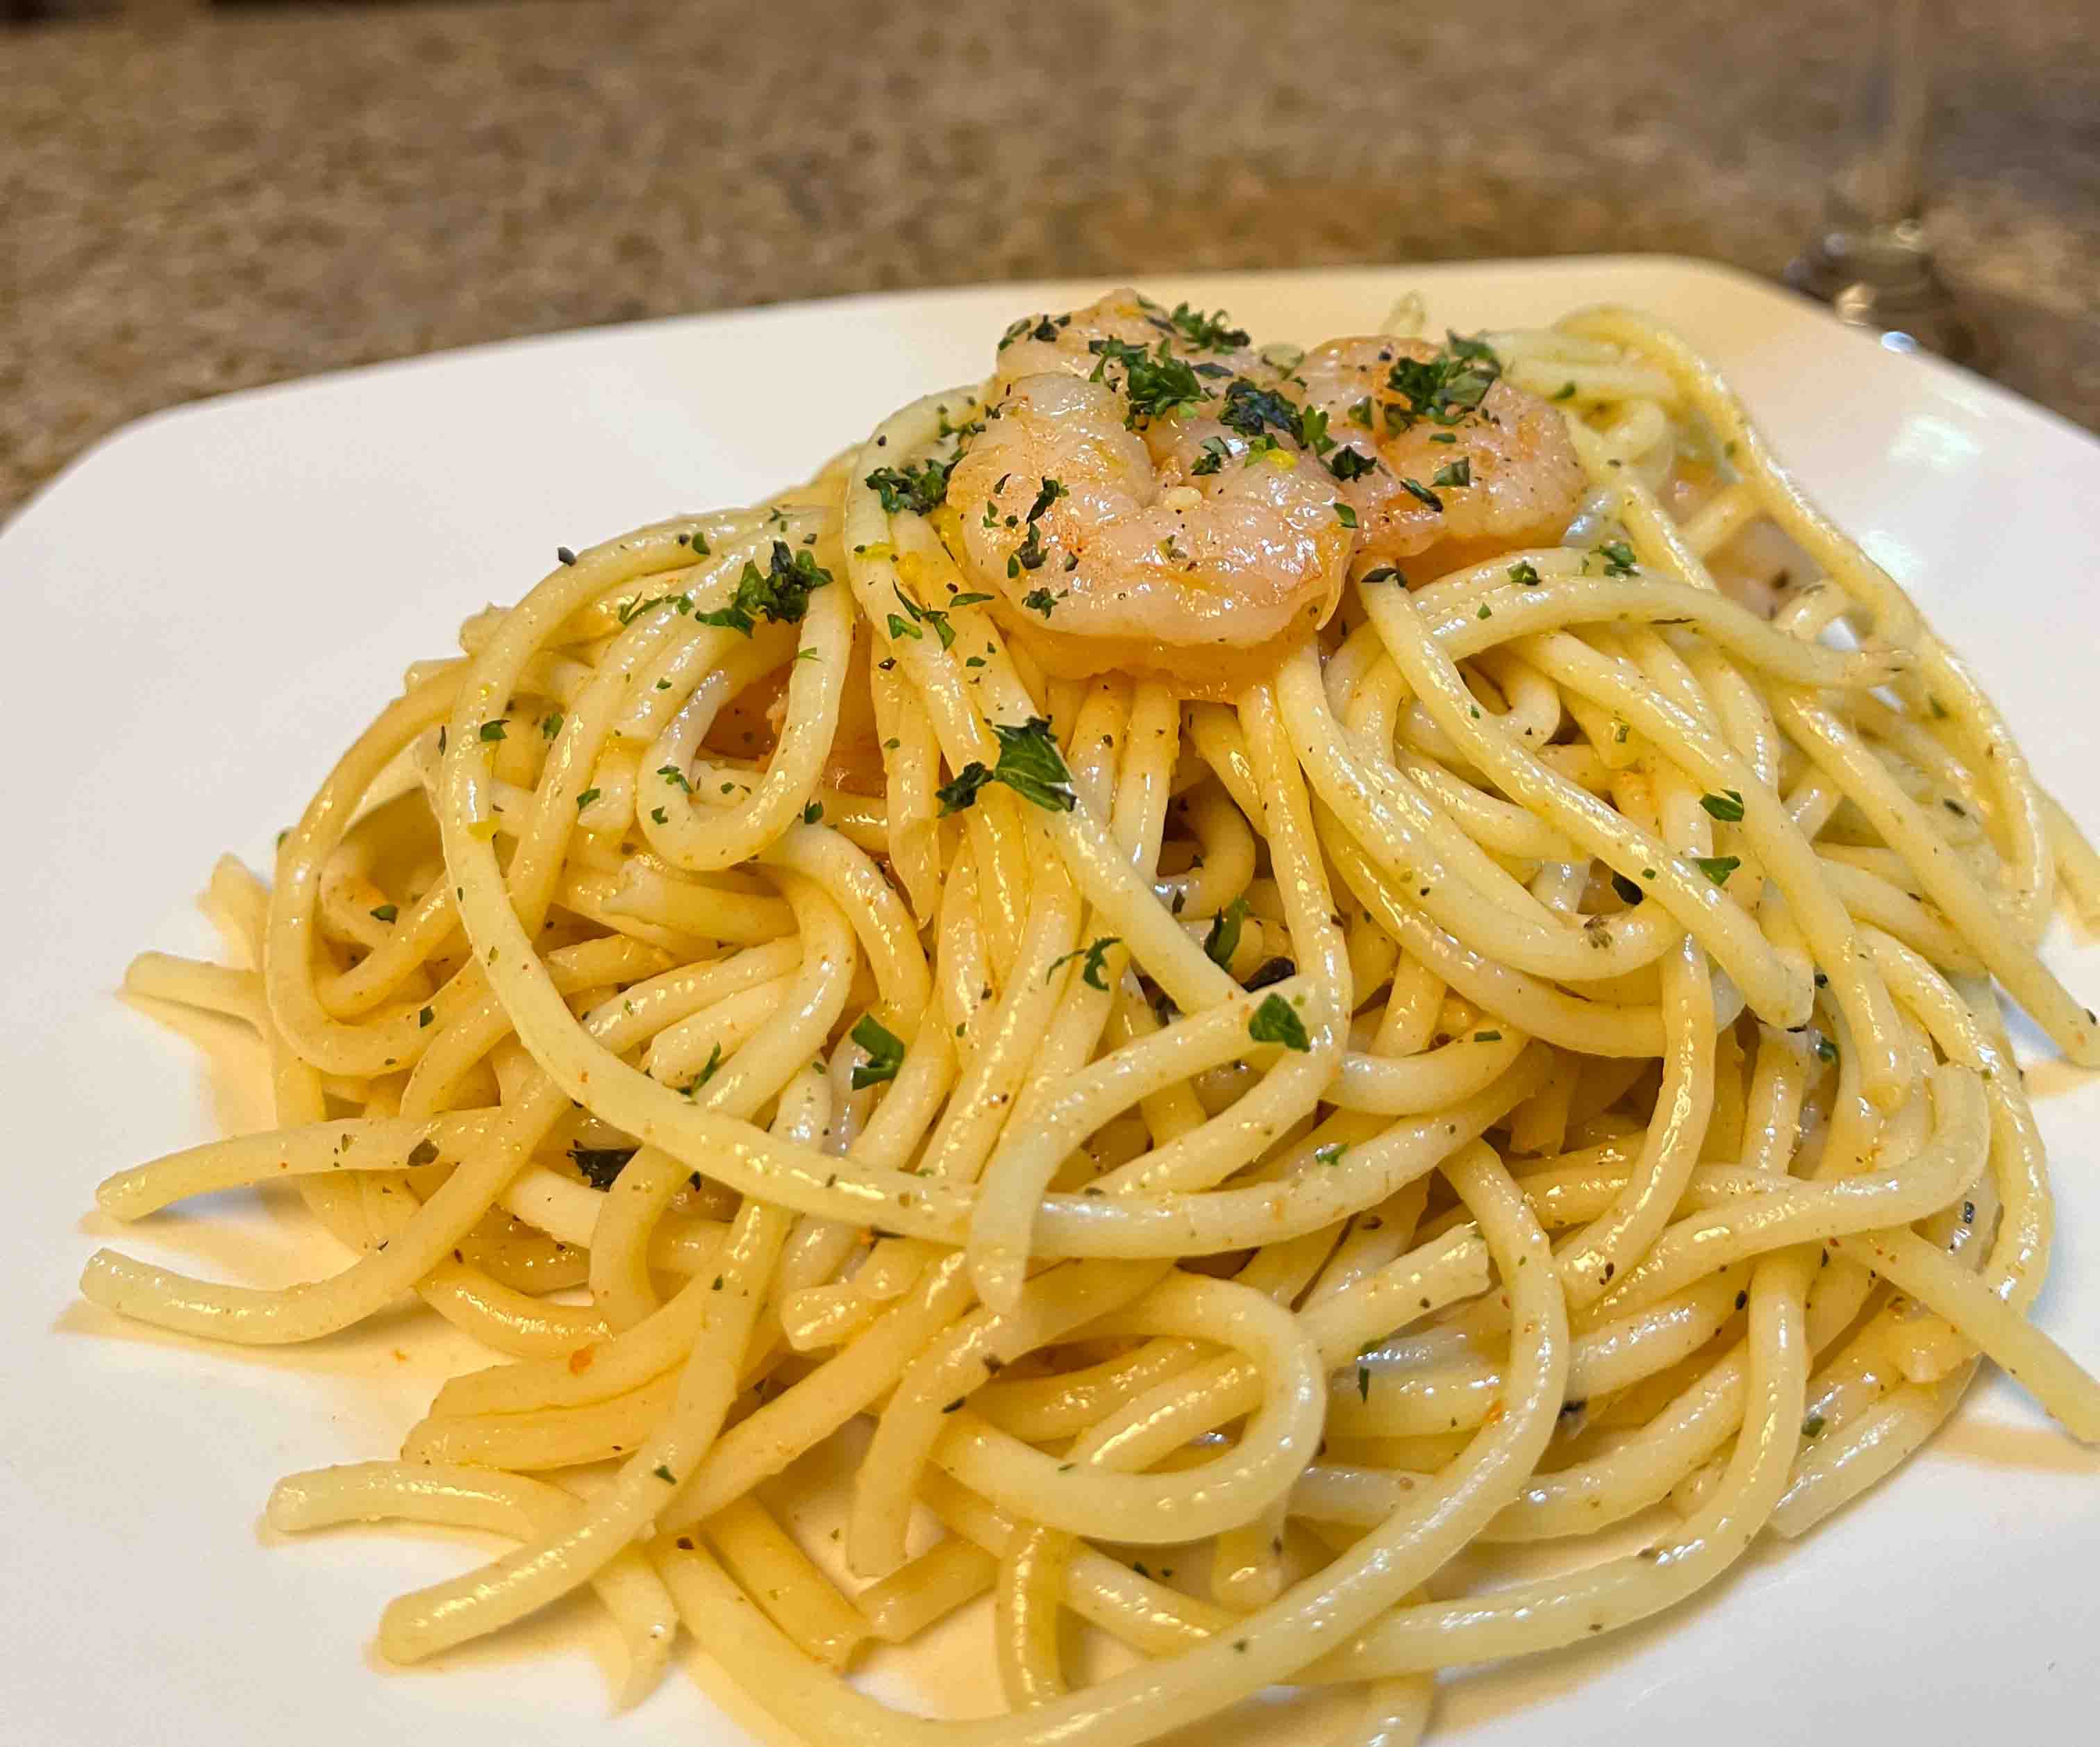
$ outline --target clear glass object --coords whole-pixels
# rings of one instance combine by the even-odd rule
[[[1980,362],[1979,336],[1961,312],[1936,269],[1924,208],[1924,161],[1930,103],[1930,57],[1926,0],[1882,0],[1874,8],[1877,37],[1860,73],[1851,136],[1844,142],[1845,157],[1826,184],[1821,221],[1805,250],[1786,270],[1789,284],[1829,304],[1842,321],[1880,333],[1892,349],[1927,349],[1971,365]]]

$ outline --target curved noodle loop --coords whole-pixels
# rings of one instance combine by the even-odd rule
[[[908,406],[814,480],[761,506],[646,527],[563,560],[514,608],[478,616],[339,758],[262,883],[228,863],[212,879],[238,966],[142,956],[127,987],[248,1024],[270,1060],[279,1126],[119,1172],[100,1205],[132,1221],[188,1197],[282,1180],[351,1255],[330,1276],[276,1289],[196,1280],[104,1249],[82,1280],[95,1303],[161,1327],[252,1345],[324,1337],[415,1295],[491,1349],[492,1364],[445,1385],[399,1454],[288,1479],[269,1510],[282,1529],[391,1516],[496,1529],[511,1550],[387,1608],[381,1648],[408,1662],[486,1634],[589,1586],[621,1625],[634,1697],[660,1674],[681,1621],[765,1709],[809,1737],[903,1747],[1135,1747],[1276,1683],[1358,1683],[1357,1740],[1418,1739],[1441,1669],[1559,1647],[1644,1619],[1719,1578],[1763,1528],[1798,1535],[1920,1447],[1988,1356],[2084,1440],[2100,1442],[2100,1386],[2027,1320],[2049,1247],[2049,1182],[1992,979],[2076,1063],[2100,1064],[2100,1028],[2036,953],[2058,887],[2091,909],[2098,863],[1966,671],[1900,590],[1799,496],[1709,367],[1638,316],[1591,310],[1548,330],[1259,349],[1224,316],[1121,293],[1010,328],[987,381]],[[946,1723],[888,1709],[841,1678],[868,1643],[904,1643],[973,1604],[990,1631],[1010,1715]],[[1594,1533],[1670,1500],[1683,1518],[1642,1554],[1473,1594],[1425,1589],[1460,1551]],[[1088,1685],[1065,1658],[1067,1612],[1135,1652],[1125,1672]],[[812,1477],[864,1447],[846,1497]]]

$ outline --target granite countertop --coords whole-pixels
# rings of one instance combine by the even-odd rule
[[[529,0],[529,3],[191,14],[157,24],[48,26],[0,36],[0,515],[102,434],[152,409],[238,387],[496,337],[809,295],[1017,276],[1625,250],[1688,252],[1774,273],[1810,230],[1875,6],[1533,0],[1432,17],[1376,0],[1157,0],[1021,7],[897,0],[872,9],[783,0],[755,8],[693,0]],[[2004,0],[1988,9],[1942,8],[1944,77],[1933,161],[1946,270],[1996,343],[2001,380],[2091,427],[2100,422],[2100,40],[2088,9],[2051,0]]]

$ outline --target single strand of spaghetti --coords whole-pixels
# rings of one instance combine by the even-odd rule
[[[994,1600],[993,1639],[1001,1684],[1011,1707],[1018,1713],[1069,1692],[1061,1666],[1059,1608],[1077,1537],[1031,1524],[1022,1528],[999,1565]]]
[[[972,1409],[999,1430],[1032,1444],[1074,1435],[1170,1375],[1185,1370],[1201,1349],[1197,1342],[1158,1338],[1083,1369],[990,1384],[973,1396]]]
[[[1171,691],[1157,681],[1140,682],[1134,696],[1127,734],[1128,744],[1112,811],[1112,829],[1140,869],[1149,873],[1158,865],[1172,774],[1180,743],[1180,706]]]
[[[2071,898],[2076,914],[2089,927],[2100,923],[2100,856],[2067,812],[2051,796],[2044,793],[2042,801],[2046,829],[2063,887]]]
[[[465,1467],[428,1468],[391,1462],[366,1462],[289,1475],[276,1484],[266,1508],[266,1521],[278,1532],[299,1532],[352,1521],[408,1520],[471,1528],[525,1540],[573,1515],[578,1506],[573,1496],[550,1483]],[[621,1709],[637,1703],[655,1687],[670,1657],[677,1625],[676,1606],[651,1566],[638,1550],[628,1550],[598,1574],[592,1586],[620,1625],[629,1664],[626,1678],[615,1690],[615,1703]]]
[[[123,980],[124,994],[168,1002],[243,1020],[261,1032],[267,1019],[261,974],[149,950],[136,955],[127,966]]]
[[[1196,864],[1183,873],[1155,878],[1154,891],[1178,914],[1191,918],[1215,916],[1235,897],[1243,893],[1255,874],[1255,839],[1245,816],[1219,782],[1207,779],[1188,794],[1183,807],[1182,820],[1194,835]]]
[[[1780,692],[1776,700],[1780,719],[1795,741],[1867,817],[1883,841],[1903,856],[1922,889],[1997,979],[2074,1063],[2087,1067],[2100,1066],[2100,1026],[2005,922],[1992,900],[1891,775],[1833,712],[1806,693]]]
[[[1811,990],[1795,985],[1748,914],[1710,879],[1674,856],[1649,834],[1554,772],[1531,754],[1468,716],[1472,706],[1460,675],[1430,641],[1413,608],[1391,591],[1374,590],[1367,597],[1370,611],[1396,661],[1442,727],[1507,794],[1535,809],[1619,874],[1641,882],[1648,896],[1664,904],[1735,980],[1753,1010],[1775,1024],[1789,1024],[1806,1019]]]
[[[911,1506],[922,1470],[950,1415],[993,1373],[986,1359],[1002,1364],[1067,1338],[1074,1329],[1126,1304],[1158,1281],[1166,1263],[1085,1262],[1051,1267],[1034,1277],[1008,1308],[981,1308],[946,1330],[907,1366],[877,1421],[872,1439],[856,1473],[845,1544],[849,1568],[864,1578],[883,1577],[904,1563]]]
[[[746,1592],[803,1650],[833,1670],[843,1670],[870,1633],[867,1618],[808,1558],[757,1497],[747,1493],[709,1519],[703,1528],[721,1558]]]
[[[992,1590],[999,1568],[998,1560],[963,1537],[949,1534],[885,1579],[857,1593],[854,1602],[865,1615],[871,1634],[888,1644],[905,1643]]]
[[[871,692],[881,750],[889,829],[889,854],[915,913],[930,916],[938,909],[941,892],[941,846],[934,792],[938,784],[939,749],[931,722],[916,692],[889,668],[871,667]]]

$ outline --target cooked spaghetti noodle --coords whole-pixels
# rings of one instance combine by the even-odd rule
[[[479,616],[340,758],[261,882],[227,861],[211,896],[250,969],[142,957],[129,988],[245,1019],[268,1050],[279,1124],[113,1176],[100,1204],[134,1219],[192,1194],[285,1180],[354,1258],[339,1273],[280,1291],[199,1281],[100,1251],[82,1289],[126,1316],[236,1343],[316,1339],[416,1294],[494,1360],[443,1387],[399,1456],[286,1479],[268,1508],[280,1529],[390,1517],[492,1530],[514,1550],[388,1608],[379,1643],[399,1662],[432,1656],[591,1586],[620,1625],[642,1692],[684,1625],[767,1712],[812,1740],[1126,1746],[1189,1724],[1273,1683],[1356,1687],[1360,1744],[1417,1739],[1440,1669],[1564,1647],[1652,1616],[1719,1577],[1760,1532],[1803,1533],[1921,1447],[1988,1356],[2083,1440],[2100,1441],[2100,1387],[2023,1315],[2040,1285],[2051,1229],[2045,1161],[1997,1006],[2001,988],[2079,1064],[2100,1064],[2100,1029],[2036,953],[2058,901],[2100,918],[2100,861],[2033,778],[1997,711],[1896,586],[1802,499],[1711,369],[1652,324],[1613,309],[1440,345],[1393,334],[1260,352],[1224,318],[1122,294],[1009,329],[991,380],[908,406],[811,482],[753,509],[673,520],[570,555],[514,608]],[[944,1721],[889,1709],[841,1678],[870,1645],[901,1643],[982,1602],[1009,1714]],[[1641,1516],[1650,1544],[1562,1577],[1462,1594],[1439,1576],[1462,1550],[1612,1531]],[[804,1455],[862,1440],[837,1558],[817,1559],[793,1535]],[[1080,1684],[1062,1643],[1067,1612],[1127,1647],[1124,1670]]]

